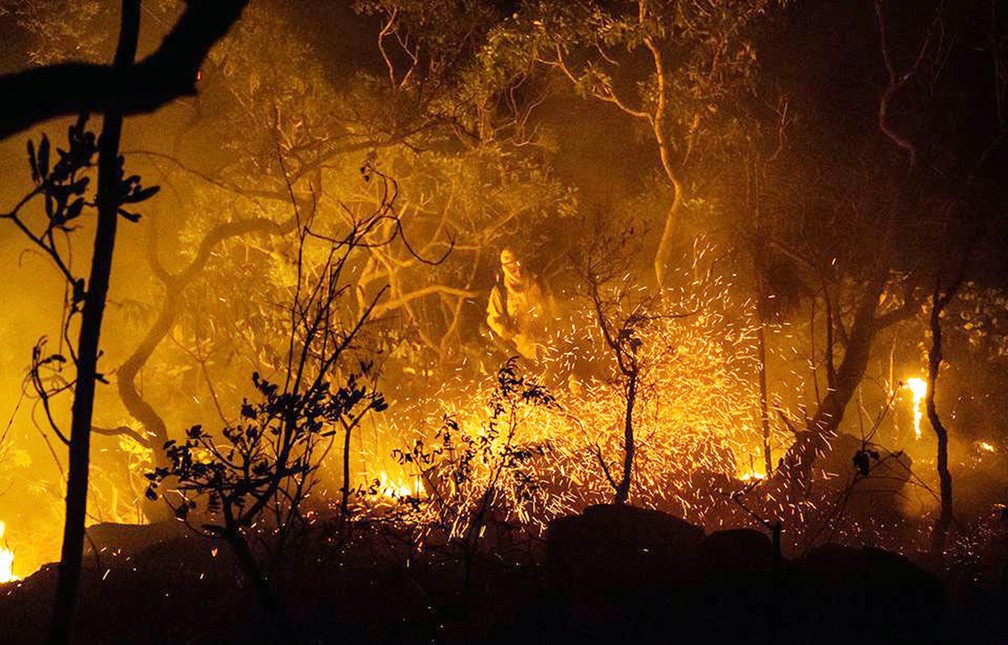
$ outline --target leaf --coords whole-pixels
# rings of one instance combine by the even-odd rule
[[[155,195],[160,190],[160,186],[155,185],[150,187],[138,190],[132,193],[128,198],[124,200],[124,203],[136,203],[144,201]]]
[[[245,402],[241,405],[241,416],[248,419],[254,419],[256,415],[255,410],[252,405]]]
[[[38,166],[36,158],[34,143],[29,139],[27,143],[27,149],[32,175],[32,181],[37,184],[40,180]]]
[[[73,303],[76,304],[83,302],[86,296],[85,283],[84,278],[79,278],[74,281],[73,286]]]
[[[861,450],[857,451],[852,459],[854,465],[862,476],[868,477],[870,470],[870,461],[868,452]]]
[[[73,183],[70,187],[70,191],[74,194],[79,195],[83,194],[90,181],[90,178],[85,176],[79,179]]]
[[[43,178],[49,175],[49,162],[50,144],[47,137],[43,135],[38,151],[38,167],[39,173]]]
[[[86,111],[82,111],[79,115],[77,120],[74,126],[78,134],[83,133],[85,129],[86,123],[89,117],[89,113]]]
[[[119,214],[128,220],[134,223],[138,223],[141,217],[140,214],[130,212],[120,208],[118,211]]]
[[[79,198],[70,204],[65,214],[64,220],[69,221],[75,219],[80,216],[84,205],[84,198]]]

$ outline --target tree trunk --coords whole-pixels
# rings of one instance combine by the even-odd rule
[[[98,184],[97,194],[98,216],[90,274],[83,307],[77,354],[77,376],[72,412],[65,522],[61,557],[51,629],[51,642],[68,643],[73,618],[82,565],[84,530],[88,489],[89,449],[101,329],[112,264],[119,205],[119,147],[123,118],[120,110],[113,104],[106,112],[99,141]],[[114,62],[116,68],[125,68],[131,65],[136,53],[140,21],[140,0],[123,0],[119,40]]]
[[[768,477],[773,473],[772,455],[770,441],[770,429],[768,405],[768,394],[766,370],[766,345],[764,324],[761,320],[757,330],[759,369],[760,411],[763,441],[765,476]]]
[[[948,434],[939,417],[934,400],[937,377],[942,360],[942,335],[940,321],[940,316],[951,295],[941,297],[937,285],[932,300],[932,309],[930,317],[930,328],[932,339],[929,355],[928,387],[926,401],[927,416],[937,439],[937,472],[939,477],[941,509],[932,534],[932,554],[938,558],[943,555],[948,531],[952,521],[952,506],[953,500],[952,479],[948,466]]]
[[[800,496],[807,492],[814,464],[817,457],[828,452],[842,420],[847,405],[853,396],[867,369],[872,343],[879,326],[875,318],[884,281],[878,278],[868,286],[860,299],[849,333],[844,355],[835,377],[806,430],[799,433],[795,441],[785,454],[777,475],[790,486],[792,495]]]
[[[352,426],[345,428],[343,449],[342,454],[343,459],[342,472],[342,476],[343,480],[341,489],[340,518],[341,525],[345,526],[349,515],[350,477],[350,466],[349,462],[350,456]]]
[[[142,431],[153,453],[155,468],[168,468],[170,464],[164,446],[168,439],[166,423],[154,408],[141,394],[137,387],[136,382],[139,371],[146,363],[158,345],[169,332],[174,321],[178,307],[178,300],[169,290],[162,311],[138,347],[119,367],[116,372],[116,383],[119,397],[129,414],[141,424]],[[161,501],[153,501],[143,497],[142,508],[145,517],[152,522],[172,520],[173,516],[171,509]]]
[[[621,480],[615,492],[614,503],[619,504],[625,504],[628,499],[632,476],[633,462],[635,451],[635,446],[633,426],[633,412],[635,403],[637,384],[637,374],[636,370],[628,376],[626,392],[626,405],[624,429],[624,460]]]
[[[654,260],[654,268],[659,292],[666,286],[667,272],[667,266],[672,243],[677,226],[682,202],[682,186],[678,178],[670,174],[669,178],[674,192],[673,200],[667,212],[661,236]]]
[[[263,573],[250,548],[244,537],[239,532],[238,528],[223,533],[223,538],[231,548],[236,557],[241,568],[253,585],[264,613],[264,621],[267,628],[275,635],[279,635],[287,626],[285,613],[279,598],[273,589],[268,579]]]
[[[156,348],[169,332],[175,319],[178,306],[177,298],[169,293],[161,313],[139,346],[119,367],[116,373],[116,381],[119,397],[129,414],[140,423],[154,453],[155,466],[160,467],[167,467],[169,463],[163,447],[168,438],[166,424],[160,415],[141,395],[136,385],[136,379],[140,370],[146,363]]]

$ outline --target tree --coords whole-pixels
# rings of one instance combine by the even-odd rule
[[[287,362],[278,377],[266,378],[255,372],[251,378],[261,401],[241,404],[241,420],[212,435],[198,425],[189,429],[183,442],[168,440],[164,445],[168,463],[149,474],[148,498],[157,499],[159,493],[178,516],[202,536],[223,540],[233,551],[244,573],[255,587],[270,626],[282,628],[285,618],[272,577],[291,537],[307,528],[301,505],[316,482],[315,474],[339,432],[347,445],[352,432],[370,412],[381,412],[387,407],[381,394],[364,381],[374,376],[373,364],[360,344],[363,329],[385,290],[380,290],[355,320],[346,321],[353,283],[347,280],[356,254],[371,246],[391,243],[399,229],[389,238],[383,225],[389,219],[396,220],[394,181],[365,167],[364,179],[375,177],[386,187],[381,206],[367,217],[351,221],[347,229],[298,214],[298,275],[288,313],[290,322]],[[345,514],[350,484],[344,480],[342,508]],[[322,260],[317,266],[308,262],[308,258],[320,253]],[[312,245],[322,246],[310,253]]]
[[[643,366],[640,351],[643,341],[641,337],[642,330],[653,318],[654,297],[646,298],[639,302],[627,304],[632,292],[628,286],[618,286],[631,258],[629,244],[634,229],[628,229],[614,236],[597,231],[580,257],[573,260],[586,288],[586,294],[605,345],[615,361],[625,406],[622,421],[622,442],[623,458],[618,478],[614,477],[601,449],[596,445],[596,458],[614,493],[613,503],[625,505],[629,496],[632,478],[635,452],[635,409],[638,399]]]
[[[104,379],[98,371],[99,341],[107,294],[118,220],[120,216],[136,221],[138,216],[124,209],[125,205],[145,200],[157,191],[157,187],[142,188],[138,176],[125,177],[119,146],[122,127],[122,114],[116,107],[107,109],[100,138],[85,130],[85,117],[81,117],[69,132],[69,150],[59,150],[60,160],[50,169],[50,144],[44,136],[37,151],[29,142],[29,157],[36,188],[6,216],[36,245],[47,253],[72,287],[69,315],[65,317],[63,333],[69,340],[70,320],[80,314],[80,329],[72,358],[76,372],[72,385],[74,395],[69,439],[61,432],[50,416],[53,428],[69,446],[69,462],[63,547],[52,626],[52,640],[65,643],[69,636],[80,573],[88,486],[91,422],[96,381]],[[97,153],[97,190],[93,205],[97,210],[97,226],[88,280],[75,276],[61,254],[54,237],[58,233],[70,233],[87,203],[82,196],[90,180],[77,175],[90,168]],[[139,2],[135,0],[123,3],[121,32],[114,66],[120,68],[130,65],[136,50],[139,28]],[[44,196],[47,220],[44,230],[37,234],[21,219],[19,211],[36,196]],[[65,362],[61,355],[35,359],[34,363]],[[40,392],[45,400],[49,393]]]
[[[976,34],[975,8],[929,5],[927,12],[906,12],[908,5],[876,2],[871,32],[884,84],[878,101],[860,103],[864,111],[855,122],[865,130],[847,133],[846,140],[827,140],[828,149],[817,153],[812,143],[806,144],[807,152],[796,152],[808,169],[819,167],[803,181],[791,180],[781,191],[780,213],[796,200],[803,210],[773,226],[767,241],[773,254],[792,265],[791,275],[801,275],[803,300],[810,301],[811,386],[816,396],[811,414],[804,412],[797,423],[784,420],[797,437],[783,458],[777,480],[788,479],[793,494],[807,494],[814,462],[831,448],[847,407],[865,377],[874,344],[886,330],[915,316],[933,291],[934,260],[945,257],[949,240],[964,237],[983,191],[1003,137],[1004,128],[990,105],[998,92],[962,92],[961,82],[977,68],[990,63],[965,44],[987,39]],[[938,34],[953,25],[964,33],[957,46],[943,41]],[[887,26],[893,15],[901,15],[907,24],[897,31]],[[794,195],[795,185],[815,186],[814,193]],[[845,215],[834,210],[836,204],[846,203],[852,208]],[[895,385],[891,374],[883,398],[888,398]],[[782,177],[797,170],[778,164]],[[863,140],[857,147],[846,143],[850,139]],[[825,372],[825,390],[817,381]],[[964,117],[975,112],[984,116],[978,119]]]
[[[523,4],[512,20],[502,23],[491,36],[486,59],[507,65],[538,64],[557,71],[584,97],[610,104],[643,125],[657,150],[661,169],[673,196],[666,212],[653,262],[657,288],[665,287],[671,253],[688,189],[692,158],[704,149],[705,139],[716,140],[730,130],[732,104],[740,101],[752,84],[757,57],[747,34],[773,3],[769,0],[747,0],[743,2],[675,2],[640,0],[635,2],[607,3],[532,2]]]
[[[147,256],[158,287],[165,295],[135,349],[115,372],[121,400],[161,461],[167,429],[159,391],[137,387],[141,369],[151,384],[157,374],[195,370],[211,390],[206,400],[227,399],[236,380],[217,369],[217,385],[211,385],[205,358],[238,355],[248,359],[267,350],[276,331],[256,309],[269,309],[263,302],[249,303],[224,280],[202,274],[208,265],[219,271],[244,270],[236,258],[262,255],[262,240],[273,239],[293,224],[293,216],[272,214],[279,199],[288,202],[285,180],[278,171],[279,158],[304,209],[309,193],[323,211],[333,206],[330,195],[339,194],[339,208],[366,209],[374,207],[372,190],[342,180],[365,161],[395,172],[400,193],[397,206],[410,225],[411,241],[370,247],[359,274],[355,274],[358,313],[363,311],[374,292],[388,283],[390,294],[373,311],[393,336],[403,339],[385,368],[447,369],[463,362],[473,331],[464,324],[493,254],[484,252],[533,218],[543,218],[570,200],[563,188],[542,166],[538,152],[524,152],[502,132],[514,127],[510,119],[494,115],[490,106],[472,107],[470,94],[457,95],[464,86],[459,69],[472,62],[432,28],[395,21],[398,30],[419,29],[400,38],[413,44],[426,73],[399,68],[399,57],[389,58],[390,70],[361,69],[340,88],[331,87],[313,46],[276,16],[277,6],[258,5],[248,10],[237,30],[208,58],[202,90],[226,92],[231,109],[226,120],[199,120],[191,126],[225,141],[237,160],[208,175],[195,169],[200,160],[146,151],[143,157],[163,172],[162,181],[193,187],[183,206],[191,222],[178,235],[196,236],[192,257],[173,259],[163,234],[152,236]],[[484,142],[470,133],[470,111],[482,113]],[[232,281],[264,279],[275,285],[278,277],[267,270]],[[224,199],[236,205],[228,217],[219,212]],[[199,218],[204,211],[228,222],[210,223]],[[246,320],[235,319],[235,306],[248,307]],[[164,348],[172,343],[182,351],[173,356]],[[185,330],[185,343],[173,337],[179,328]],[[210,327],[219,331],[210,339],[201,331]],[[382,224],[390,234],[397,224],[390,220]],[[388,38],[376,30],[379,46]],[[417,259],[441,260],[435,265]],[[263,215],[246,215],[253,208]]]
[[[150,198],[158,187],[142,188],[138,176],[125,176],[119,149],[124,115],[151,110],[184,93],[192,93],[199,65],[207,50],[218,40],[238,17],[246,2],[192,3],[159,50],[138,65],[134,63],[140,28],[140,0],[123,0],[116,57],[110,67],[69,63],[45,67],[0,77],[0,86],[11,95],[0,123],[0,137],[6,137],[40,121],[53,117],[95,110],[105,113],[100,138],[84,131],[84,118],[70,129],[70,148],[49,171],[49,143],[44,137],[37,153],[28,146],[36,188],[7,215],[36,246],[47,252],[72,287],[69,315],[65,319],[64,336],[69,333],[71,318],[81,316],[76,351],[71,354],[76,373],[72,381],[74,396],[69,438],[60,433],[70,446],[64,535],[51,634],[52,642],[65,642],[69,639],[81,569],[95,384],[104,378],[98,370],[99,346],[119,216],[135,221],[140,217],[122,207]],[[54,235],[71,231],[87,203],[82,196],[88,180],[76,176],[91,165],[93,155],[97,154],[97,190],[93,205],[97,211],[97,225],[88,279],[76,277],[60,254]],[[44,195],[48,221],[42,234],[36,234],[19,218],[19,211],[33,198]],[[58,354],[41,361],[64,361]]]

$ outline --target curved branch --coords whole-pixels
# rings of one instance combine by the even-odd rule
[[[457,288],[444,285],[429,285],[418,290],[398,297],[380,304],[374,307],[373,314],[377,316],[389,311],[400,307],[412,301],[429,295],[440,294],[455,296],[461,298],[473,298],[479,295],[478,291]]]
[[[128,436],[141,445],[147,448],[152,448],[150,439],[141,435],[135,430],[127,426],[121,426],[113,428],[108,428],[92,426],[91,433],[106,436]]]
[[[119,68],[113,66],[73,62],[57,64],[0,76],[0,94],[6,98],[0,121],[0,139],[4,139],[48,119],[87,112],[105,112],[113,105],[125,115],[151,112],[179,97],[195,95],[200,67],[212,46],[224,36],[239,18],[249,0],[192,0],[170,33],[166,36],[157,50],[138,63]]]

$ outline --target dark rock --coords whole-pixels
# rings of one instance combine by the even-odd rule
[[[144,525],[108,523],[100,523],[87,528],[84,553],[86,557],[93,556],[96,551],[99,555],[132,556],[154,545],[174,540],[183,536],[190,532],[181,521],[171,520]]]
[[[751,529],[732,529],[711,533],[703,541],[699,550],[708,575],[732,575],[738,573],[771,573],[773,565],[773,548],[771,540],[765,533]]]
[[[949,623],[947,603],[940,581],[901,555],[873,548],[854,548],[828,544],[816,548],[805,558],[792,564],[788,588],[791,597],[789,617],[800,629],[803,624],[813,631],[826,631],[835,639],[851,636],[868,635],[874,640],[890,637],[912,642],[941,642],[947,635],[942,632]]]
[[[699,568],[696,552],[705,535],[702,528],[661,512],[627,506],[597,505],[586,509],[582,515],[559,518],[550,524],[547,537],[547,564],[555,579],[563,586],[580,586],[616,590],[649,588],[679,583],[694,577]]]

